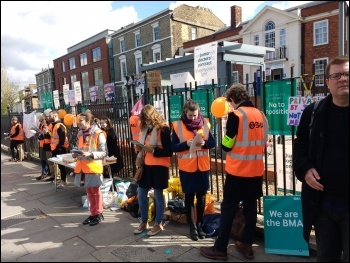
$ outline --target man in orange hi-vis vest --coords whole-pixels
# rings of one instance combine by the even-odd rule
[[[227,152],[225,169],[226,173],[226,177],[224,187],[224,196],[221,206],[221,210],[219,234],[213,246],[200,248],[201,255],[207,258],[213,259],[228,260],[227,249],[230,237],[233,220],[241,201],[243,202],[243,207],[246,223],[241,240],[235,240],[235,248],[246,258],[250,260],[254,259],[254,253],[252,247],[255,237],[255,233],[257,218],[257,199],[263,195],[262,188],[262,179],[264,172],[264,162],[263,162],[265,146],[267,141],[268,125],[266,117],[260,110],[256,109],[251,101],[248,93],[242,84],[235,84],[226,91],[226,99],[231,105],[234,110],[228,114],[226,133],[222,140],[222,149]]]
[[[12,156],[12,157],[9,161],[17,162],[22,160],[23,157],[20,156],[24,155],[21,153],[22,149],[22,145],[24,142],[24,133],[22,125],[18,122],[18,119],[15,115],[11,120],[11,125],[12,123],[11,129],[9,135],[4,138],[5,140],[7,139],[11,139],[10,148]]]

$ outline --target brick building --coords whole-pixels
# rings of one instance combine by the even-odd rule
[[[69,89],[73,91],[73,86],[75,82],[79,81],[80,83],[82,94],[82,99],[86,104],[90,99],[89,88],[92,86],[98,86],[99,98],[104,101],[104,94],[103,85],[114,82],[115,81],[114,74],[111,47],[110,35],[116,31],[107,29],[67,49],[67,54],[54,60],[53,59],[55,84],[56,88],[59,92],[61,100],[63,96],[63,85],[69,85]]]
[[[199,6],[193,7],[186,5],[182,5],[173,9],[166,9],[137,23],[134,23],[121,28],[111,35],[113,46],[113,55],[115,68],[116,84],[117,90],[124,90],[124,95],[131,85],[137,92],[143,89],[143,77],[138,70],[142,64],[153,63],[164,61],[168,58],[173,58],[178,55],[183,55],[184,53],[182,49],[183,43],[190,40],[200,38],[212,34],[226,25],[208,9]]]

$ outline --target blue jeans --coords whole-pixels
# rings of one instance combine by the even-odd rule
[[[45,160],[41,160],[42,170],[42,174],[48,174],[50,172],[49,167],[46,161]]]
[[[141,218],[142,222],[147,222],[148,220],[148,197],[147,197],[149,189],[138,187],[138,198],[139,206],[141,214]],[[163,189],[154,189],[155,207],[156,212],[155,221],[156,223],[161,224],[162,222],[164,210],[164,202]]]
[[[321,208],[319,212],[316,216],[314,224],[315,228],[315,233],[317,248],[317,262],[349,262],[349,212],[336,212]]]

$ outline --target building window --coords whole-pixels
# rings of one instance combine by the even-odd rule
[[[89,84],[88,71],[85,71],[81,73],[82,86],[83,92],[83,101],[85,100],[89,100],[90,96],[89,91]]]
[[[133,33],[136,35],[135,36],[135,46],[136,48],[141,46],[140,32],[138,31]]]
[[[141,51],[137,51],[134,53],[135,59],[135,66],[136,66],[135,70],[136,74],[139,74],[140,72],[140,68],[142,64],[142,53]]]
[[[286,30],[284,29],[280,29],[280,47],[285,47],[286,45]]]
[[[126,41],[122,40],[120,42],[120,48],[121,52],[125,52],[125,42]]]
[[[156,61],[161,60],[161,48],[160,44],[156,44],[152,46],[153,54],[153,62],[158,62]]]
[[[80,54],[80,65],[82,66],[87,65],[87,53],[84,53]]]
[[[98,86],[99,98],[104,98],[103,81],[102,68],[95,68],[94,71],[94,85],[97,86]]]
[[[328,20],[324,20],[324,21],[315,22],[314,25],[314,46],[326,44],[328,44]]]
[[[65,63],[66,62],[62,61],[62,72],[65,72]]]
[[[71,84],[71,88],[73,91],[74,87],[74,81],[75,83],[77,81],[75,73],[74,75],[71,75],[70,77],[71,81],[70,79],[71,83],[69,84]]]
[[[69,60],[69,64],[70,70],[75,69],[76,65],[75,67],[75,58],[70,58]]]
[[[99,46],[98,48],[96,48],[92,50],[93,62],[95,62],[101,60],[101,50]]]
[[[275,48],[275,26],[274,22],[270,21],[266,23],[265,28],[265,47]]]
[[[315,70],[315,86],[324,86],[325,84],[325,68],[328,62],[328,59],[326,58],[322,58],[320,59],[316,59],[314,60]]]
[[[159,30],[158,22],[153,24],[152,23],[153,31],[153,41],[156,41],[160,39]]]
[[[64,77],[63,80],[63,85],[66,85],[67,83],[66,77]]]
[[[233,71],[232,74],[232,84],[236,84],[239,83],[239,76],[238,71]]]
[[[121,76],[121,80],[124,81],[126,80],[127,70],[126,57],[127,56],[123,55],[119,57],[120,63]]]
[[[255,35],[253,39],[253,43],[255,46],[259,46],[259,35]]]
[[[196,28],[192,27],[191,30],[191,40],[193,40],[197,39],[197,33]]]

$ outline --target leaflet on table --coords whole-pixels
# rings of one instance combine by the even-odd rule
[[[144,147],[145,145],[136,140],[131,140],[131,143],[135,144],[135,145],[140,147]]]

